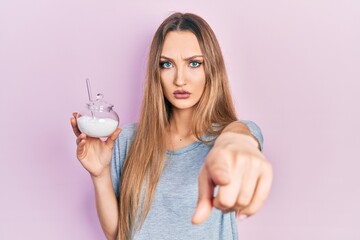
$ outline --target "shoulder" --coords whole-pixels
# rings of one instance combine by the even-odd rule
[[[137,123],[130,123],[132,124],[127,124],[123,126],[122,125],[121,132],[115,142],[115,147],[114,145],[115,153],[117,153],[123,152],[127,153],[132,142],[135,136],[136,131],[137,127]]]
[[[122,125],[122,130],[115,142],[113,150],[112,158],[111,163],[111,174],[113,185],[114,190],[117,197],[119,196],[119,183],[121,176],[121,172],[128,152],[136,132],[137,124],[135,123],[131,123],[133,124],[127,124],[123,126]]]
[[[137,127],[137,123],[129,123],[131,124],[127,124],[123,126],[122,125],[122,130],[119,136],[128,137],[126,138],[131,138],[135,135]]]

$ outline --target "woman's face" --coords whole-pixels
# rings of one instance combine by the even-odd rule
[[[192,109],[197,104],[203,93],[205,86],[205,75],[203,63],[204,59],[196,36],[191,31],[172,31],[166,35],[163,48],[161,53],[160,68],[160,74],[163,91],[166,98],[172,105],[174,111],[179,110]]]

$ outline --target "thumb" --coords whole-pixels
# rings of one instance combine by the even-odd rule
[[[208,166],[207,164],[208,173],[209,177],[214,184],[215,185],[219,185],[221,186],[226,185],[230,183],[229,172],[229,165],[226,159],[218,159],[214,161],[209,161]]]
[[[227,171],[223,170],[216,170],[211,172],[211,176],[210,177],[215,185],[224,186],[224,185],[228,185],[230,183],[230,179],[228,175],[229,175]]]
[[[211,150],[207,157],[206,158],[205,162],[209,177],[214,184],[214,185],[218,185],[221,186],[229,184],[230,180],[229,175],[229,173],[231,169],[231,164],[230,164],[232,159],[228,152],[222,152]]]
[[[112,135],[108,137],[108,138],[105,142],[105,143],[111,150],[113,147],[115,142],[122,130],[121,128],[117,128]]]
[[[192,224],[200,224],[204,222],[208,217],[211,213],[211,212],[213,205],[213,201],[214,185],[208,175],[206,168],[203,167],[199,175],[198,197],[198,200],[194,215],[193,214],[192,220]]]

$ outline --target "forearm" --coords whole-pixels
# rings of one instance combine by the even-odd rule
[[[229,124],[223,129],[222,134],[227,133],[229,132],[234,133],[245,135],[249,137],[249,139],[252,139],[254,143],[257,147],[258,148],[260,149],[260,144],[258,140],[255,136],[253,136],[248,126],[244,123],[239,121],[236,121]]]
[[[118,229],[119,213],[118,204],[113,188],[111,179],[110,170],[104,175],[100,177],[92,177],[93,182],[95,190],[96,206],[97,212],[101,226],[107,239],[115,239],[118,233]]]

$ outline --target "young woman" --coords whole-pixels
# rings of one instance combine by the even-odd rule
[[[166,19],[157,30],[152,42],[148,60],[145,91],[140,118],[138,124],[127,125],[113,133],[106,141],[88,137],[77,129],[76,115],[70,120],[77,138],[77,156],[83,166],[91,175],[95,190],[97,211],[103,231],[108,239],[237,239],[235,211],[240,218],[252,215],[258,211],[267,197],[271,186],[272,178],[271,166],[261,153],[262,143],[262,134],[254,123],[247,121],[237,121],[228,85],[228,81],[221,51],[215,35],[207,23],[201,18],[193,14],[175,13]]]

